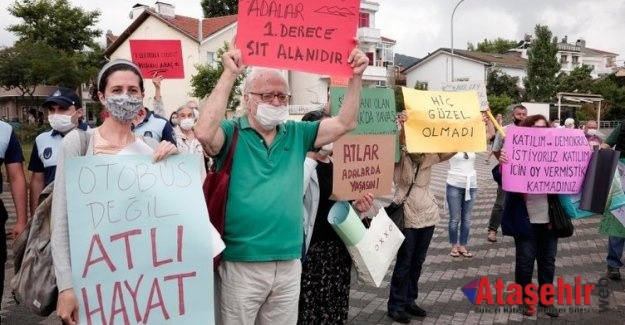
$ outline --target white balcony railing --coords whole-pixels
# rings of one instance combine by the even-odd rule
[[[380,29],[374,28],[364,27],[362,27],[358,29],[358,39],[360,42],[371,43],[379,43],[381,40],[381,33]]]
[[[375,66],[371,65],[366,68],[363,75],[363,79],[368,80],[386,80],[388,76],[387,68],[379,66]]]

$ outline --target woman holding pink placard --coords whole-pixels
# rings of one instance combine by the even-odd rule
[[[527,233],[514,235],[516,252],[515,269],[515,282],[525,288],[532,283],[532,279],[535,262],[537,266],[537,275],[539,286],[553,283],[555,272],[555,263],[558,239],[550,229],[548,194],[532,194],[514,193],[508,192],[504,204],[504,213],[502,217],[502,230],[506,219],[515,218],[519,219],[528,218],[529,222]],[[533,115],[528,117],[518,125],[524,127],[551,127],[549,121],[542,115]],[[544,305],[541,301],[539,304],[546,314],[552,317],[558,317],[559,313],[555,306]],[[525,302],[522,309],[525,315],[530,316],[537,310]],[[503,149],[499,159],[502,164],[508,163],[506,154]],[[505,211],[517,210],[514,215]],[[516,209],[510,209],[510,205],[516,205]]]

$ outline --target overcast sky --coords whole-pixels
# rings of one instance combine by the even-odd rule
[[[616,53],[620,55],[616,64],[622,65],[625,57],[625,0],[526,0],[522,1],[504,0],[464,0],[457,9],[454,18],[454,48],[465,49],[468,41],[476,44],[484,39],[502,38],[520,40],[525,33],[533,34],[535,24],[548,25],[554,35],[560,38],[567,36],[570,44],[579,38],[585,38],[587,47]],[[394,52],[421,58],[441,47],[451,47],[450,21],[453,8],[459,0],[380,0],[380,10],[376,16],[376,28],[381,29],[382,35],[398,41]],[[90,0],[69,0],[73,4],[89,10],[99,9],[102,13],[98,27],[104,32],[110,29],[116,34],[121,33],[130,22],[128,15],[133,4],[139,2],[153,6],[154,1],[136,0],[108,0],[104,1]],[[18,21],[3,10],[14,2],[10,0],[0,0],[0,12],[5,12],[0,20],[0,45],[10,46],[15,41],[15,37],[5,30],[7,26]],[[175,5],[177,14],[195,17],[201,17],[200,0],[164,0]]]

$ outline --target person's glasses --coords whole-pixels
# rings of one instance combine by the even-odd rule
[[[271,103],[276,96],[280,102],[285,102],[292,96],[288,94],[278,93],[277,94],[271,93],[258,93],[250,92],[250,94],[256,95],[260,97],[261,101],[265,103]]]

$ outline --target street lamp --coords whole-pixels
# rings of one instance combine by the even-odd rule
[[[453,18],[457,8],[464,0],[460,0],[455,6],[452,12],[451,19],[451,80],[453,83],[454,79],[454,61],[453,63],[454,55],[454,47],[453,36],[454,32],[453,23]]]

